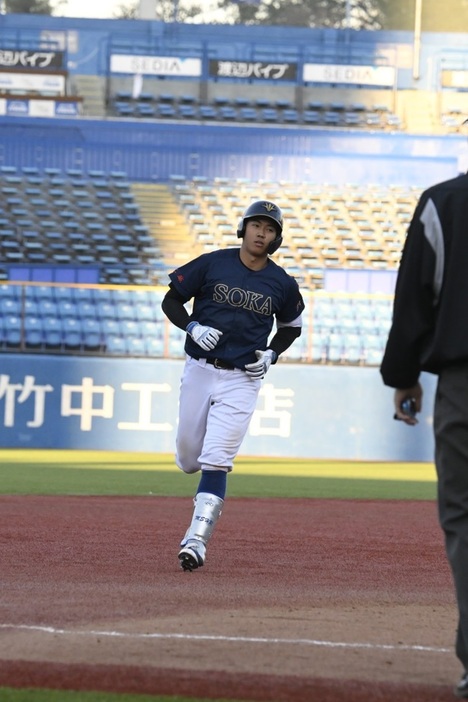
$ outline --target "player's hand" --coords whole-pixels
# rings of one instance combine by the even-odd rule
[[[253,379],[263,379],[273,361],[277,359],[277,354],[271,349],[267,349],[266,351],[256,350],[255,353],[258,359],[255,363],[246,364],[245,369],[246,374]]]
[[[186,331],[197,344],[203,349],[207,351],[214,349],[218,343],[221,336],[224,333],[215,328],[202,325],[194,321],[187,326]]]

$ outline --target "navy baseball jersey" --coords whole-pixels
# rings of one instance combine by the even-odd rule
[[[212,353],[204,351],[187,335],[185,350],[187,354],[196,358],[214,356],[231,363],[239,368],[256,361],[255,350],[265,350],[275,320],[287,324],[299,317],[304,309],[304,302],[296,280],[270,259],[262,270],[254,271],[246,267],[240,260],[238,248],[231,248],[212,252],[202,255],[173,271],[169,277],[176,290],[187,300],[194,299],[192,318],[203,325],[210,326],[222,331],[223,335]]]

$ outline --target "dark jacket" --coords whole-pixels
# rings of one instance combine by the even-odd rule
[[[423,192],[413,214],[404,247],[396,285],[392,323],[381,367],[381,372],[384,383],[389,386],[402,389],[412,387],[417,381],[421,370],[437,374],[446,366],[461,361],[468,361],[468,174],[434,185]]]

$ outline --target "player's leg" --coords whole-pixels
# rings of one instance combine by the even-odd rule
[[[233,463],[249,425],[250,420],[255,409],[260,383],[253,381],[240,371],[226,371],[217,375],[218,381],[214,389],[206,426],[205,439],[199,459],[202,470],[202,474],[195,499],[192,521],[181,544],[179,559],[184,570],[193,570],[204,565],[206,554],[206,544],[211,537],[222,510],[226,488],[226,476],[232,469]]]
[[[201,465],[198,459],[202,448],[205,435],[207,418],[210,407],[212,386],[216,378],[205,368],[192,359],[188,359],[185,365],[181,380],[179,399],[179,411],[176,441],[176,462],[179,468],[187,473],[195,473],[201,469]]]
[[[453,573],[458,607],[459,619],[456,643],[456,653],[466,672],[468,672],[468,419],[468,366],[448,368],[441,373],[437,387],[434,416],[434,428],[436,448],[435,456],[438,479],[438,499],[440,523],[444,531],[447,556]],[[468,697],[468,684],[465,679],[464,690],[456,689],[456,695]]]
[[[178,556],[181,567],[185,570],[191,571],[204,565],[206,554],[206,545],[211,537],[217,522],[221,515],[226,487],[226,473],[222,471],[209,472],[203,471],[194,501],[194,508],[191,522],[181,543],[181,547]]]

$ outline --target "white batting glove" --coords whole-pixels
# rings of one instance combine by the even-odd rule
[[[272,362],[276,360],[277,356],[276,352],[271,349],[267,349],[266,351],[256,350],[255,353],[257,357],[258,361],[246,365],[245,368],[246,375],[254,379],[263,379],[269,368]]]
[[[219,330],[215,328],[202,325],[195,321],[191,321],[186,328],[187,332],[196,343],[203,349],[207,351],[214,349],[223,333]]]

